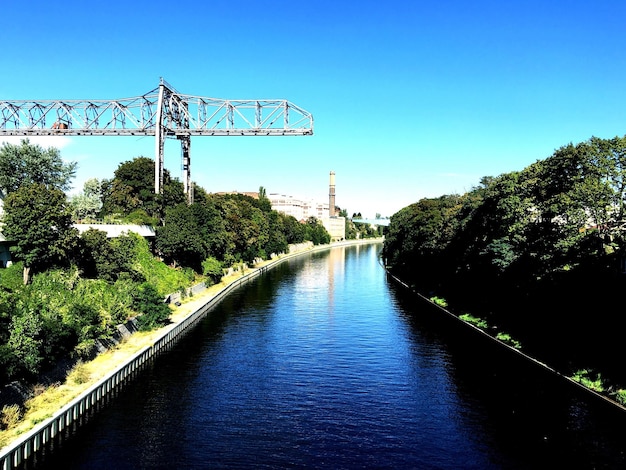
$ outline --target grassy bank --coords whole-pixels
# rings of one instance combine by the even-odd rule
[[[163,328],[147,332],[137,332],[111,349],[99,355],[91,361],[78,363],[68,374],[65,381],[46,388],[42,387],[34,387],[34,397],[26,401],[23,412],[17,406],[5,408],[2,418],[7,429],[0,431],[0,448],[4,447],[22,434],[30,430],[39,423],[51,417],[56,412],[97,382],[130,360],[137,352],[150,345],[160,336],[165,328],[169,328],[200,308],[225,287],[241,277],[242,273],[236,273],[223,278],[221,282],[206,289],[199,294],[184,299],[180,306],[172,306],[171,323]],[[246,270],[248,272],[258,269],[268,262]]]
[[[163,334],[164,330],[171,328],[202,307],[226,287],[240,279],[242,275],[261,269],[276,260],[261,262],[253,268],[246,268],[245,272],[239,271],[222,278],[221,282],[212,286],[193,296],[184,298],[179,306],[171,306],[170,325],[148,332],[137,332],[109,350],[99,355],[91,361],[77,364],[68,374],[65,381],[46,388],[42,387],[35,387],[35,396],[27,401],[21,413],[18,407],[6,409],[3,418],[7,429],[0,432],[0,449],[8,445],[22,434],[32,429],[39,423],[53,416],[55,413],[113,371],[127,363],[139,351],[154,344]],[[308,252],[359,243],[373,243],[381,240],[370,240],[368,241],[340,242],[335,244],[305,248],[296,253],[279,257],[279,261]]]

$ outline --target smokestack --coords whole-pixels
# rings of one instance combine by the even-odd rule
[[[331,171],[330,174],[329,198],[329,215],[330,217],[334,217],[336,216],[335,211],[335,175],[334,171]]]

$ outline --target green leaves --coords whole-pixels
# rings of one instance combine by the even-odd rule
[[[6,195],[15,191],[25,184],[38,183],[50,188],[69,190],[71,179],[75,176],[76,162],[66,163],[62,161],[59,150],[55,148],[44,149],[37,145],[33,145],[26,139],[19,145],[3,143],[0,149],[0,191]]]
[[[481,185],[461,196],[451,195],[422,200],[404,208],[392,217],[383,252],[389,266],[410,276],[426,278],[424,271],[429,271],[437,283],[469,285],[499,282],[498,286],[531,286],[539,280],[547,280],[562,272],[586,266],[617,266],[616,257],[626,250],[623,228],[626,223],[626,137],[603,140],[594,137],[584,143],[564,145],[544,160],[538,161],[521,170],[481,179]]]
[[[69,252],[73,249],[78,236],[77,232],[71,225],[71,215],[66,203],[66,196],[61,190],[51,189],[40,183],[31,183],[22,186],[6,197],[4,204],[4,223],[3,232],[6,238],[15,244],[11,247],[14,259],[24,262],[25,269],[42,270],[50,266],[66,264]]]

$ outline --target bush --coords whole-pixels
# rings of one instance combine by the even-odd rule
[[[460,315],[459,318],[464,321],[480,328],[484,329],[488,328],[488,325],[486,321],[477,317],[475,317],[468,313],[467,313]]]
[[[139,330],[146,331],[151,330],[161,326],[167,323],[170,315],[171,311],[157,291],[155,287],[146,282],[138,286],[133,296],[134,297],[133,308],[141,315],[137,318]]]
[[[446,308],[448,305],[446,300],[435,296],[436,297],[431,297],[430,300],[437,305],[441,307]]]
[[[70,372],[68,375],[68,381],[72,382],[77,385],[85,383],[90,379],[90,375],[85,365],[82,361],[79,361]]]
[[[575,381],[594,391],[601,393],[605,390],[601,376],[599,373],[596,376],[595,380],[590,378],[590,371],[586,369],[582,369],[575,372],[571,378]]]
[[[21,418],[21,410],[18,405],[14,404],[15,405],[5,405],[2,409],[0,415],[0,424],[2,427],[2,429],[10,429],[17,425]]]
[[[8,291],[13,292],[20,290],[23,286],[23,262],[15,262],[10,266],[0,270],[0,287]]]
[[[615,394],[616,401],[621,404],[624,405],[626,405],[626,389],[618,389]]]
[[[209,278],[210,282],[211,283],[207,285],[211,285],[220,282],[223,275],[223,270],[222,263],[213,257],[210,257],[202,262],[202,267],[203,275]]]
[[[495,338],[515,348],[516,349],[521,349],[521,343],[518,341],[514,339],[507,333],[502,332],[498,332]]]

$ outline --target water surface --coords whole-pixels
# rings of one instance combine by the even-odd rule
[[[377,261],[380,245],[334,248],[328,252],[311,254],[286,262],[230,296],[168,353],[161,356],[54,452],[39,459],[37,467],[90,468],[408,468],[426,469],[491,468],[622,468],[626,443],[624,413],[591,399],[573,387],[452,322],[391,283]]]

